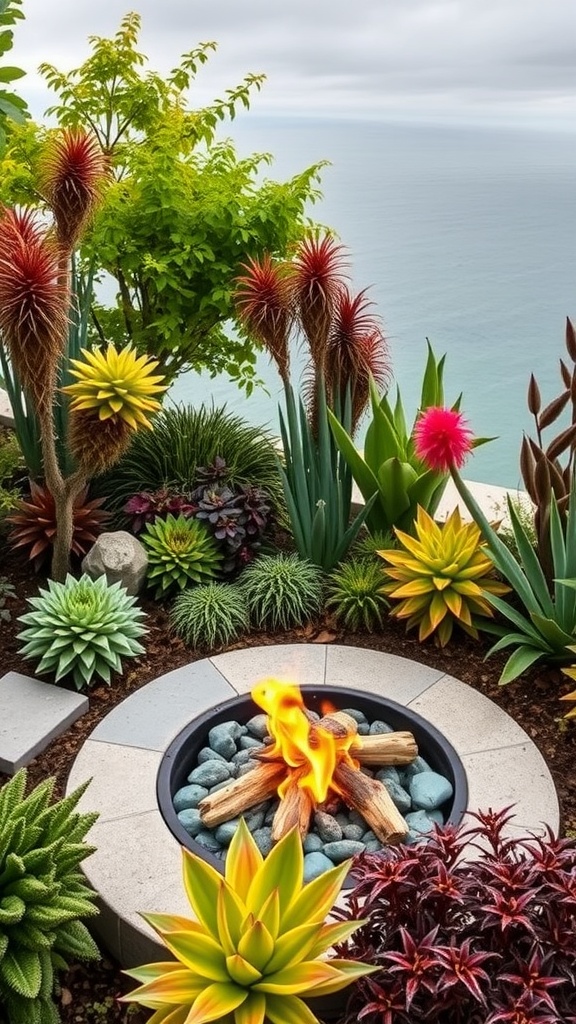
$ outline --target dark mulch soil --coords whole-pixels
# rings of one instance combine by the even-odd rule
[[[494,701],[517,721],[533,740],[545,758],[556,784],[561,806],[563,832],[576,833],[576,724],[559,724],[568,705],[558,703],[558,696],[574,687],[558,670],[535,670],[505,688],[498,687],[498,678],[504,661],[499,656],[483,661],[489,644],[464,637],[442,651],[431,644],[421,645],[414,636],[405,634],[404,627],[388,621],[382,631],[374,634],[345,632],[335,627],[333,620],[328,617],[305,629],[274,635],[253,632],[235,644],[234,648],[282,643],[333,642],[392,653],[436,667],[472,686]],[[103,716],[133,691],[165,672],[216,652],[192,650],[174,636],[166,643],[168,621],[166,609],[150,601],[143,600],[143,606],[148,615],[147,655],[127,662],[125,674],[110,687],[98,686],[90,691],[90,710],[29,766],[29,780],[32,785],[49,775],[56,776],[58,794],[62,795],[71,765],[83,742]],[[99,965],[74,966],[62,980],[61,1013],[64,1024],[143,1024],[150,1012],[128,1010],[115,1001],[117,995],[133,986],[110,960],[104,959]],[[25,609],[25,598],[38,592],[39,577],[32,575],[28,566],[9,553],[0,558],[0,574],[8,577],[16,587],[17,597],[8,603],[13,616],[10,623],[0,622],[0,663],[3,672],[14,669],[33,676],[35,668],[19,656],[16,634],[20,627],[15,620]]]

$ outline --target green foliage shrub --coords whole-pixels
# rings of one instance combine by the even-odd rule
[[[372,632],[376,624],[382,626],[382,613],[389,605],[382,590],[384,581],[382,567],[375,560],[351,558],[331,573],[328,582],[328,594],[326,606],[334,609],[337,620],[354,631],[362,627]]]
[[[303,624],[319,612],[323,596],[323,572],[308,560],[302,560],[295,554],[281,554],[263,555],[249,564],[240,577],[240,584],[248,605],[252,624],[256,626],[286,629]]]
[[[90,685],[95,677],[110,684],[112,671],[121,672],[123,658],[144,653],[144,648],[137,639],[147,631],[140,621],[145,613],[135,606],[136,598],[128,595],[120,583],[109,585],[104,575],[93,581],[87,574],[78,579],[68,574],[64,583],[48,580],[48,590],[40,590],[40,595],[27,600],[32,610],[18,618],[27,627],[19,633],[19,639],[26,641],[20,652],[27,658],[40,659],[35,671],[41,674],[54,674],[56,682],[69,675],[78,689]]]
[[[141,537],[142,542],[147,550],[149,560],[147,578],[150,585],[155,587],[155,598],[163,598],[176,589],[182,590],[191,583],[204,583],[217,576],[221,569],[223,556],[209,530],[203,523],[198,520],[181,515],[177,517],[169,514],[166,519],[158,519],[148,525]]]
[[[19,490],[9,485],[16,471],[22,467],[22,454],[16,436],[6,431],[5,435],[0,432],[0,520],[4,518],[14,506],[19,496]]]
[[[80,787],[64,799],[51,803],[55,779],[47,779],[25,796],[27,774],[23,768],[0,791],[0,1019],[11,1024],[58,1024],[60,1017],[52,998],[59,971],[68,969],[68,960],[94,960],[99,958],[99,952],[86,927],[80,919],[96,915],[95,894],[88,886],[78,865],[96,849],[86,844],[85,835],[96,819],[97,814],[79,813],[75,809],[88,783]]]
[[[176,633],[194,647],[213,647],[225,645],[248,629],[249,623],[248,609],[244,595],[240,587],[234,584],[213,582],[184,590],[176,599],[170,614],[170,622]]]
[[[227,412],[225,407],[213,408],[179,405],[164,408],[155,419],[153,431],[143,431],[135,435],[127,453],[111,471],[99,479],[97,485],[99,494],[110,495],[107,505],[118,514],[131,497],[142,491],[154,492],[166,487],[185,493],[193,490],[197,482],[197,469],[214,463],[217,457],[225,461],[227,476],[219,481],[222,485],[256,485],[267,492],[275,509],[283,506],[282,489],[277,467],[277,457],[272,434],[264,429],[247,423],[242,417]]]

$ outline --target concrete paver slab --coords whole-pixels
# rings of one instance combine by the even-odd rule
[[[444,675],[435,684],[409,703],[410,709],[420,714],[439,729],[456,748],[461,755],[484,750],[492,750],[525,742],[529,739],[526,733],[510,716],[472,687],[453,677]]]
[[[177,669],[142,687],[120,704],[99,724],[91,735],[91,740],[164,751],[171,741],[186,724],[209,708],[236,695],[235,691],[216,668],[206,659]]]
[[[348,647],[342,645],[328,646],[326,657],[326,679],[331,685],[346,686],[363,691],[375,693],[401,704],[407,704],[441,678],[442,671],[422,665],[408,659],[363,648]]]
[[[558,799],[551,775],[541,754],[528,738],[525,743],[494,750],[464,755],[462,759],[468,778],[469,790],[468,810],[498,810],[513,804],[514,819],[510,831],[525,834],[529,831],[543,835],[548,824],[554,831],[558,831],[560,818]]]
[[[75,721],[88,710],[89,704],[87,697],[51,684],[14,672],[9,672],[0,679],[0,771],[11,775],[30,762]]]
[[[90,785],[81,798],[78,807],[81,812],[99,810],[99,824],[157,809],[156,780],[162,756],[160,751],[143,749],[129,745],[110,744],[89,739],[84,744],[74,764],[67,783],[72,790],[90,778]]]
[[[222,674],[239,694],[250,692],[256,681],[264,677],[270,676],[317,686],[325,683],[326,647],[322,644],[289,644],[264,646],[229,652],[212,657],[210,661]]]

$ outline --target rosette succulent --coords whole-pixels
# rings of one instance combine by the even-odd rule
[[[53,674],[56,682],[70,675],[78,689],[90,685],[95,676],[110,684],[112,671],[121,672],[122,658],[136,656],[145,652],[138,640],[147,631],[140,621],[145,613],[135,606],[136,598],[129,596],[119,582],[109,585],[104,575],[94,580],[84,574],[79,580],[68,574],[64,583],[48,580],[48,590],[39,590],[41,595],[28,599],[31,610],[18,618],[27,627],[19,633],[19,639],[26,641],[20,652],[27,658],[39,659],[36,669],[39,674]]]
[[[70,373],[77,381],[61,390],[72,396],[71,410],[76,411],[89,411],[97,413],[98,419],[121,418],[133,431],[141,427],[150,428],[149,415],[160,408],[160,402],[153,396],[165,390],[166,386],[162,384],[163,376],[152,376],[159,362],[144,355],[140,355],[129,345],[119,351],[110,343],[105,351],[98,349],[91,350],[82,349],[83,360],[72,359]]]
[[[242,820],[230,845],[223,877],[217,870],[184,848],[184,887],[196,920],[155,913],[143,915],[162,939],[175,961],[147,965],[126,973],[142,984],[122,1000],[138,1003],[155,1011],[147,1024],[207,1024],[213,1020],[235,1024],[319,1024],[303,998],[334,993],[377,968],[343,959],[319,959],[334,943],[343,941],[365,922],[357,920],[327,924],[324,920],[334,903],[350,865],[347,861],[303,886],[303,855],[300,837],[295,829],[288,833],[264,860]]]
[[[332,608],[338,621],[353,630],[363,627],[371,633],[376,624],[382,625],[382,614],[389,606],[383,592],[383,583],[381,565],[374,559],[352,559],[341,565],[330,574],[328,582],[326,608]]]
[[[402,548],[380,551],[380,556],[392,567],[386,566],[385,573],[390,580],[383,585],[383,592],[400,603],[390,613],[400,619],[407,619],[407,629],[419,625],[419,640],[424,640],[434,633],[438,646],[443,646],[450,640],[455,622],[473,638],[478,638],[477,617],[493,617],[493,611],[484,593],[500,595],[511,589],[495,578],[493,564],[481,539],[480,528],[473,522],[463,524],[457,507],[444,524],[438,524],[419,505],[415,525],[416,538],[397,529],[393,530]]]
[[[165,519],[158,519],[149,524],[140,538],[147,550],[149,562],[148,569],[148,580],[151,585],[156,585],[155,596],[160,599],[176,589],[183,589],[192,583],[205,583],[219,574],[223,556],[209,530],[203,523],[196,519],[169,514]]]
[[[31,480],[29,497],[16,501],[14,511],[5,519],[12,526],[8,539],[14,548],[24,548],[37,571],[51,553],[57,530],[55,501],[48,488]],[[111,514],[102,508],[105,498],[88,499],[88,488],[86,487],[74,498],[72,512],[73,519],[72,530],[71,554],[81,558],[95,541]]]

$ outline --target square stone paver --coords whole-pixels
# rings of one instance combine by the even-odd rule
[[[458,751],[460,755],[487,750],[492,750],[523,743],[528,739],[525,731],[498,706],[472,687],[453,677],[445,675],[431,687],[409,702],[410,709],[418,713],[442,732]]]
[[[73,765],[68,781],[69,790],[75,789],[87,780],[91,780],[77,807],[83,813],[98,810],[100,824],[158,809],[156,782],[162,755],[159,751],[144,749],[132,746],[99,742],[89,739],[84,744]]]
[[[51,684],[13,672],[9,672],[0,679],[0,771],[12,775],[29,763],[74,722],[88,710],[89,704],[87,697]]]
[[[173,738],[191,721],[213,706],[236,696],[236,692],[213,665],[206,659],[177,669],[157,679],[133,693],[102,720],[90,736],[91,740],[136,747],[164,752]]]
[[[274,677],[287,681],[317,686],[325,683],[326,646],[322,644],[288,644],[264,646],[229,652],[212,657],[210,661],[230,683],[238,694],[248,693],[257,681],[266,677]]]
[[[373,693],[405,705],[439,680],[443,674],[441,670],[428,667],[398,656],[363,648],[349,647],[338,645],[334,647],[327,645],[326,680],[327,685],[345,686],[362,691]]]

